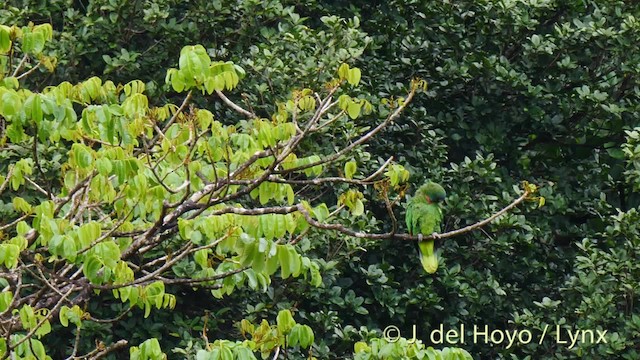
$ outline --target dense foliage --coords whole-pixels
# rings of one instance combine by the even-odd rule
[[[0,33],[3,146],[0,155],[4,290],[0,303],[3,332],[13,318],[5,309],[22,309],[10,303],[19,279],[42,288],[58,287],[58,299],[72,289],[76,304],[62,302],[49,330],[61,336],[45,336],[20,351],[23,356],[41,345],[53,359],[109,349],[108,356],[121,357],[127,339],[134,357],[143,358],[160,349],[170,358],[195,358],[196,354],[230,351],[242,359],[246,347],[274,358],[419,358],[427,354],[454,357],[463,350],[449,348],[440,353],[403,339],[389,345],[382,332],[393,325],[408,339],[415,324],[418,338],[435,348],[462,347],[478,358],[637,358],[640,315],[634,301],[640,294],[640,231],[637,227],[640,183],[639,66],[640,9],[624,1],[392,1],[384,2],[192,1],[8,1],[0,11],[0,23],[18,28]],[[315,220],[369,233],[405,232],[402,223],[404,197],[429,178],[446,187],[445,230],[457,229],[489,217],[519,197],[522,180],[538,185],[540,197],[508,212],[485,228],[436,242],[442,263],[434,276],[423,274],[413,242],[352,236],[310,224]],[[532,342],[472,342],[474,325],[507,331],[531,331]],[[430,336],[433,329],[458,329],[465,324],[466,343],[434,343]],[[66,287],[55,271],[72,279],[87,279],[93,289],[111,290],[118,283],[122,290],[87,293]],[[179,202],[211,190],[211,207],[180,207]],[[381,125],[372,140],[349,148],[349,155],[320,164]],[[243,172],[220,188],[215,187],[258,152],[264,154]],[[19,310],[25,330],[48,314]],[[576,331],[593,331],[595,341],[560,342]],[[296,122],[323,124],[296,141]],[[135,240],[151,228],[159,236],[153,244]],[[429,90],[403,102],[420,87],[416,77],[427,81]],[[224,278],[182,283],[174,280],[204,278],[239,271]],[[296,155],[277,167],[279,153],[290,150]],[[364,180],[379,169],[376,185]],[[330,99],[341,100],[330,109],[321,108]],[[228,140],[232,154],[219,151]],[[341,180],[306,182],[316,177]]]

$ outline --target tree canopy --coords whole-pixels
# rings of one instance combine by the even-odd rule
[[[639,67],[637,6],[621,1],[468,1],[310,2],[268,1],[7,1],[0,12],[0,358],[263,359],[418,359],[637,358],[640,315],[633,299],[640,296],[640,231],[637,226],[640,182]],[[440,266],[433,276],[421,270],[415,240],[401,222],[407,198],[428,179],[446,188],[443,230],[436,238]]]

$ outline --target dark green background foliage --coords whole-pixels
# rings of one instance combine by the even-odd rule
[[[422,273],[414,243],[354,239],[313,229],[298,245],[303,253],[322,260],[324,287],[314,289],[303,281],[275,279],[266,293],[239,291],[220,301],[188,288],[168,288],[179,300],[175,311],[156,311],[146,320],[134,312],[114,337],[135,338],[159,337],[165,352],[176,346],[189,351],[200,346],[203,317],[208,314],[209,338],[241,338],[236,321],[274,318],[279,309],[292,309],[298,318],[313,328],[316,338],[312,354],[321,359],[349,357],[356,341],[377,337],[388,324],[409,331],[415,323],[423,340],[431,328],[482,325],[503,329],[528,329],[535,335],[532,344],[511,347],[468,343],[462,346],[477,358],[534,359],[552,358],[637,359],[639,354],[640,312],[634,300],[640,296],[640,230],[638,226],[640,137],[632,131],[639,117],[640,8],[631,1],[392,1],[368,2],[310,1],[93,1],[9,1],[0,12],[0,23],[52,22],[56,31],[52,51],[59,59],[57,71],[32,77],[35,87],[98,76],[121,82],[139,78],[154,84],[151,100],[176,96],[164,84],[165,68],[175,66],[180,49],[187,44],[203,43],[213,58],[235,61],[248,72],[234,98],[266,117],[281,95],[299,87],[321,87],[342,61],[361,67],[364,85],[358,89],[375,99],[401,93],[411,77],[427,79],[430,91],[416,99],[401,119],[358,156],[384,160],[391,156],[412,171],[411,184],[418,185],[429,178],[444,184],[449,195],[445,205],[445,230],[453,230],[488,217],[517,196],[514,190],[522,180],[537,184],[547,204],[540,208],[530,202],[481,230],[438,242],[443,262],[434,277]],[[576,329],[608,330],[606,344],[580,344],[572,350],[550,339],[538,345],[535,341],[546,324]],[[370,232],[388,231],[391,222],[372,188],[367,190],[366,217],[352,218],[346,210],[338,216],[344,224]],[[332,133],[303,145],[321,154],[333,152]],[[222,122],[228,114],[213,96],[196,99],[197,104],[211,109]],[[307,190],[331,202],[341,190],[318,186]],[[91,328],[97,339],[108,335],[108,326]],[[107,314],[113,310],[106,306],[90,310]],[[401,205],[395,215],[402,219]]]

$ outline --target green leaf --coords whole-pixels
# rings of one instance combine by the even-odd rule
[[[352,179],[354,174],[355,174],[357,167],[357,163],[354,161],[350,161],[345,164],[344,173],[345,171],[345,177],[348,179]]]
[[[349,75],[349,65],[345,63],[344,63],[342,64],[341,64],[338,70],[338,75],[341,80],[347,79]]]
[[[111,162],[108,158],[100,158],[96,160],[96,168],[100,174],[106,176],[110,175],[113,168],[113,166]]]
[[[284,309],[279,312],[276,319],[277,323],[278,331],[282,334],[287,334],[293,327],[296,323],[289,309]]]
[[[32,208],[30,204],[26,202],[23,198],[19,197],[14,197],[12,200],[12,204],[14,208],[15,209],[25,214],[27,214],[31,212]]]
[[[1,111],[2,109],[2,115],[9,117],[16,115],[20,110],[22,106],[22,103],[19,96],[13,91],[5,91],[1,98],[2,104]]]
[[[10,37],[9,28],[5,26],[0,25],[0,53],[6,53],[10,50],[12,43]]]
[[[354,353],[365,352],[370,352],[371,350],[371,349],[367,344],[366,342],[359,341],[354,344]]]
[[[75,261],[78,254],[77,252],[78,250],[76,246],[76,242],[72,239],[66,236],[64,238],[63,236],[62,249],[62,256],[66,258],[68,260],[72,262],[74,262]]]
[[[0,292],[0,312],[3,312],[7,310],[13,298],[13,293],[10,291],[5,290],[5,291]]]
[[[44,346],[40,341],[32,339],[31,338],[28,342],[31,350],[35,356],[36,359],[43,359],[47,358],[46,353]],[[39,336],[45,335],[38,333],[41,331],[36,331],[36,335]],[[46,321],[47,326],[51,326]],[[41,329],[45,327],[44,323]]]
[[[313,209],[313,214],[316,218],[317,220],[321,222],[323,221],[329,216],[330,212],[326,204],[322,203]]]
[[[203,268],[205,268],[209,267],[208,264],[208,253],[211,251],[208,249],[202,249],[195,252],[194,257],[195,262]]]
[[[299,340],[300,346],[303,348],[308,348],[313,344],[314,340],[314,335],[312,330],[309,326],[305,325],[302,325],[302,327],[300,331]]]
[[[102,263],[100,259],[95,255],[89,255],[85,260],[83,266],[83,273],[87,278],[90,281],[94,283],[99,283],[99,280],[97,276],[98,272],[102,267]]]
[[[354,68],[348,71],[347,80],[351,85],[356,86],[359,84],[361,77],[361,70],[357,68]]]
[[[291,267],[292,265],[290,260],[288,251],[286,245],[277,245],[277,256],[280,264],[281,272],[281,278],[285,279],[291,276]]]
[[[93,159],[92,153],[83,145],[78,143],[74,143],[71,150],[74,156],[73,157],[77,166],[81,168],[88,168],[92,165]]]
[[[538,47],[540,45],[541,41],[541,39],[539,35],[535,34],[531,36],[531,41],[534,46]]]
[[[59,317],[61,325],[65,327],[68,327],[68,319],[67,314],[69,311],[71,309],[66,306],[62,306],[59,313]]]
[[[361,110],[362,104],[354,101],[349,104],[347,108],[347,112],[350,118],[352,119],[356,119],[359,115]]]
[[[312,262],[309,267],[309,271],[311,276],[311,282],[310,280],[311,285],[315,286],[316,287],[320,287],[323,283],[322,278],[319,267],[317,264]]]
[[[355,204],[352,210],[352,214],[355,216],[359,216],[363,214],[364,212],[364,205],[361,199],[357,199],[355,202]]]
[[[107,240],[109,241],[104,241],[97,244],[91,249],[91,252],[99,257],[104,265],[112,270],[116,267],[121,255],[120,250],[117,244],[112,240]]]
[[[20,253],[20,246],[13,244],[5,243],[0,245],[0,263],[5,264],[3,265],[9,269],[13,269],[17,266]]]

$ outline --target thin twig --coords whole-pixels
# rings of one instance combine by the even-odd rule
[[[38,62],[35,66],[26,72],[15,78],[19,80],[29,75],[39,68],[41,64],[41,62]]]
[[[10,165],[9,169],[4,181],[3,182],[0,186],[0,194],[2,193],[8,184],[11,179],[14,170],[14,166],[12,165]]]
[[[412,88],[403,103],[380,124],[358,139],[341,150],[331,155],[317,161],[284,170],[279,171],[276,173],[284,174],[302,170],[334,161],[338,159],[342,156],[368,140],[391,123],[394,119],[398,117],[402,111],[406,108],[413,98],[417,90],[416,88]]]
[[[26,61],[29,57],[28,54],[24,54],[23,58],[21,60],[14,71],[11,76],[14,77],[16,77]]]
[[[128,341],[126,340],[120,340],[115,343],[109,346],[103,350],[94,355],[92,355],[91,359],[94,360],[100,359],[106,356],[110,353],[122,348],[126,347],[128,345]]]

